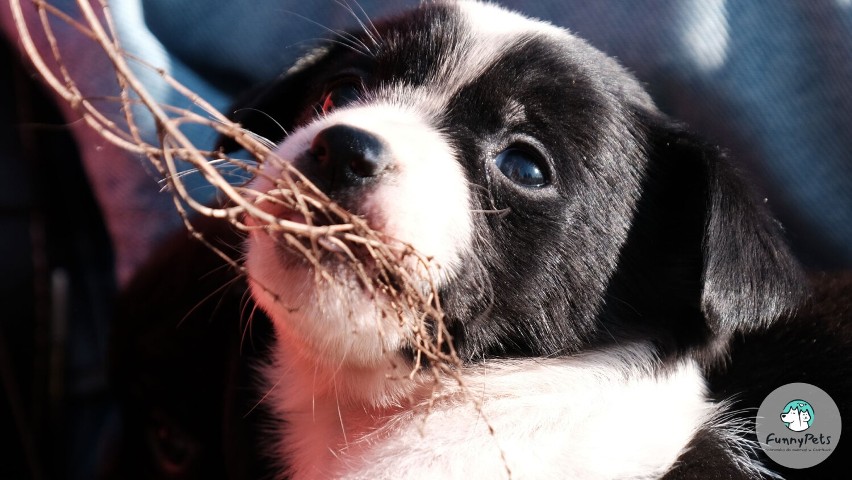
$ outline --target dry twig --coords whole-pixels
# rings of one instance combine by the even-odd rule
[[[226,220],[243,231],[261,228],[274,238],[302,254],[315,268],[318,283],[341,281],[323,267],[322,256],[331,254],[348,264],[368,293],[383,295],[388,306],[383,315],[394,316],[411,331],[417,359],[409,377],[414,378],[426,364],[436,382],[436,390],[443,378],[454,378],[463,392],[467,390],[459,374],[460,362],[445,324],[437,290],[431,280],[414,277],[436,271],[432,261],[408,246],[392,240],[371,229],[365,220],[352,214],[333,202],[286,161],[275,156],[268,141],[244,130],[167,73],[126,52],[121,48],[106,0],[77,0],[78,13],[74,15],[62,11],[44,0],[9,0],[19,38],[31,62],[46,84],[104,139],[133,154],[144,156],[159,173],[189,231],[212,249],[242,274],[247,274],[237,261],[205,240],[201,233],[193,228],[190,212]],[[81,90],[67,67],[52,24],[57,20],[69,25],[103,51],[113,66],[120,94],[116,97],[87,97]],[[201,126],[233,139],[254,158],[254,162],[246,162],[221,153],[199,150],[181,130],[188,125]],[[270,179],[276,188],[269,192],[249,191],[246,187],[229,183],[219,171],[219,165],[231,165],[253,176],[262,174],[257,166],[264,162],[277,162],[284,172],[280,178]],[[208,116],[171,105],[160,104],[148,91],[131,68],[131,63],[157,73],[172,89]],[[194,199],[184,184],[178,161],[187,162],[227,199],[224,207],[208,206]],[[48,42],[50,58],[46,59],[38,48],[24,14],[22,2],[28,2],[37,10],[40,32]],[[302,214],[307,223],[293,222],[270,214],[258,206],[264,202],[272,202]],[[158,143],[147,142],[141,132],[139,115],[156,126]],[[481,400],[472,395],[466,396],[482,414]],[[417,274],[402,266],[407,259],[416,265]],[[94,100],[113,106],[113,111],[103,111]],[[313,225],[313,218],[324,218],[322,225]],[[486,417],[489,432],[494,433]]]
[[[411,322],[410,318],[403,318],[402,312],[415,312],[416,324],[407,326],[413,331],[418,360],[426,359],[436,377],[457,377],[458,358],[453,348],[434,286],[424,291],[412,272],[402,267],[402,259],[413,258],[422,273],[433,271],[431,261],[407,246],[384,238],[363,220],[337,205],[285,161],[275,157],[268,142],[245,131],[163,70],[151,66],[121,49],[106,0],[78,0],[76,15],[61,11],[44,0],[9,0],[15,23],[24,49],[36,70],[57,95],[69,104],[82,120],[108,141],[131,153],[144,156],[161,176],[190,232],[204,242],[203,235],[192,227],[190,211],[206,216],[225,219],[241,230],[260,228],[299,252],[317,268],[318,281],[335,282],[335,278],[322,267],[321,257],[330,253],[347,262],[369,292],[379,292],[388,299],[389,310],[386,314],[398,316],[401,322]],[[57,20],[68,24],[102,50],[114,68],[120,95],[116,97],[97,97],[116,109],[106,112],[83,93],[68,69],[52,25]],[[219,165],[231,165],[253,175],[261,174],[256,166],[266,161],[279,162],[286,173],[273,180],[277,190],[270,192],[246,192],[245,187],[230,184],[219,171]],[[188,125],[199,125],[234,139],[256,162],[246,162],[221,153],[199,150],[182,131]],[[183,108],[160,104],[149,92],[131,68],[131,64],[154,71],[173,89],[205,113],[207,117]],[[183,183],[184,174],[178,167],[180,161],[187,162],[228,200],[223,207],[205,205],[194,198]],[[37,11],[40,31],[34,32],[45,37],[50,47],[49,58],[45,58],[36,45],[31,27],[26,20],[22,3],[29,1]],[[272,201],[302,213],[308,222],[300,223],[278,218],[262,209],[258,204]],[[150,117],[158,132],[158,143],[147,142],[141,132],[139,115]],[[243,268],[223,251],[215,251],[245,275]],[[313,224],[311,218],[329,219],[322,226]],[[366,271],[365,260],[379,273]],[[418,361],[412,375],[423,365]]]

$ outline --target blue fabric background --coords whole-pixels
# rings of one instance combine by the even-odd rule
[[[852,0],[818,0],[806,2],[699,0],[542,0],[535,2],[504,0],[497,3],[567,28],[618,59],[644,81],[662,109],[728,150],[748,172],[781,220],[797,253],[808,266],[824,268],[852,267],[852,61]],[[111,2],[125,48],[162,67],[223,111],[238,91],[277,75],[310,47],[329,35],[329,30],[358,27],[353,11],[362,16],[361,8],[373,19],[419,3],[411,0],[393,2],[364,0],[295,1],[287,0],[124,0]],[[106,214],[116,246],[119,276],[124,282],[161,236],[180,226],[168,199],[144,198],[164,195],[140,180],[122,191],[115,185],[126,183],[127,179],[104,181],[98,167],[108,160],[88,153],[84,161],[93,173],[95,189],[107,204],[116,195],[140,212],[131,222],[110,206]],[[163,101],[187,107],[185,99],[177,98],[154,73],[140,69],[147,84]],[[107,71],[84,78],[93,93],[112,80]],[[91,44],[69,42],[70,55],[87,59]],[[198,132],[194,138],[203,146],[214,141],[210,132]],[[199,182],[195,187],[200,198],[212,197],[213,191]],[[75,12],[74,0],[54,0],[68,12]],[[141,169],[126,168],[125,176],[139,176]],[[138,225],[146,225],[148,234],[139,238]],[[90,135],[78,128],[78,136]]]
[[[852,267],[852,5],[849,0],[803,2],[699,0],[652,0],[546,1],[530,2],[503,0],[501,4],[567,28],[618,59],[644,81],[664,111],[689,123],[696,130],[730,150],[766,195],[772,208],[780,217],[797,252],[809,265],[827,268]],[[200,2],[160,0],[143,0],[144,23],[173,60],[199,75],[198,88],[216,89],[210,93],[225,106],[228,95],[249,84],[276,76],[316,39],[328,35],[320,25],[333,29],[355,26],[353,15],[338,2],[239,1],[217,0]],[[360,4],[373,18],[418,2],[380,2],[361,0]],[[360,13],[358,4],[351,2],[352,9]]]

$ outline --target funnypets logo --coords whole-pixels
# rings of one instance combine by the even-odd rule
[[[755,424],[757,436],[760,446],[771,459],[783,466],[799,469],[812,467],[824,461],[834,450],[840,439],[841,419],[839,411],[835,403],[827,393],[814,385],[802,383],[792,383],[777,388],[766,398],[759,408]]]
[[[782,421],[787,428],[795,432],[800,432],[808,429],[812,424],[814,420],[814,412],[812,407],[808,402],[801,400],[793,400],[785,406],[780,416]]]

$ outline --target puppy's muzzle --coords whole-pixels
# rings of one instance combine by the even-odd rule
[[[376,181],[388,168],[390,161],[389,149],[381,139],[367,131],[348,125],[335,125],[322,130],[315,136],[307,153],[308,161],[312,163],[311,168],[321,187],[329,193],[350,187],[364,186]]]

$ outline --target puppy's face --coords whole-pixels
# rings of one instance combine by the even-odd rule
[[[662,118],[637,82],[610,59],[561,29],[479,3],[432,4],[369,30],[339,37],[337,42],[306,57],[283,78],[255,97],[237,120],[259,134],[280,141],[274,157],[290,162],[334,201],[364,219],[390,242],[413,247],[430,266],[406,256],[405,266],[426,283],[429,278],[436,285],[457,347],[466,360],[489,355],[549,355],[573,352],[591,343],[647,328],[631,326],[620,309],[608,307],[610,294],[633,295],[612,286],[622,278],[658,281],[657,272],[636,273],[651,262],[625,248],[629,238],[654,245],[654,235],[670,234],[665,240],[695,263],[674,270],[698,284],[703,271],[708,186],[686,187],[684,198],[664,187],[653,202],[683,202],[682,209],[695,208],[694,216],[683,219],[685,232],[672,239],[670,221],[652,221],[647,229],[637,228],[635,220],[644,203],[656,143],[649,120]],[[388,300],[368,293],[349,269],[330,260],[326,266],[343,282],[317,284],[315,268],[266,232],[258,231],[248,239],[247,266],[257,302],[270,314],[281,337],[293,348],[318,361],[369,368],[405,349],[412,334],[405,323],[382,313]],[[285,169],[280,160],[270,159],[251,188],[261,192],[272,191]],[[685,296],[684,316],[700,316],[701,286]],[[297,214],[263,201],[262,207],[285,219],[305,221]],[[612,326],[602,324],[601,311],[612,311]],[[689,173],[705,186],[704,173]]]

